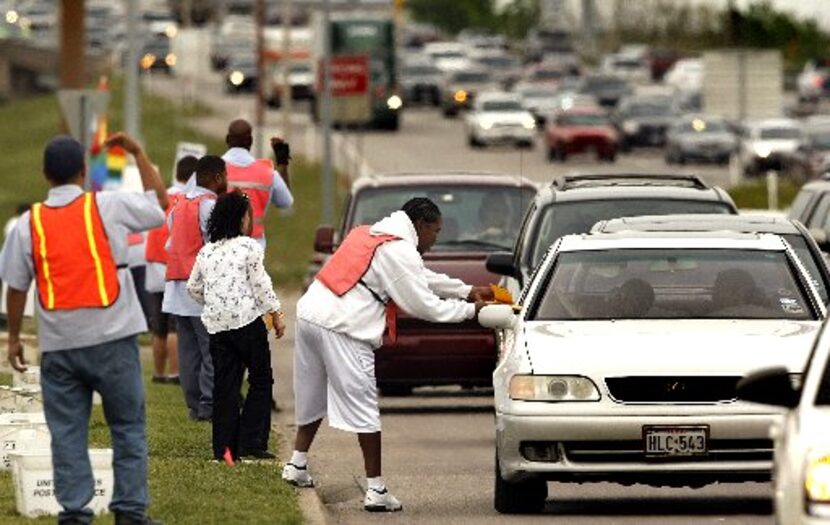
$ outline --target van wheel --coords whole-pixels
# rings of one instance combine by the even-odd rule
[[[501,475],[498,457],[496,455],[495,469],[494,507],[499,513],[508,514],[525,514],[542,512],[548,495],[547,484],[544,480],[534,479],[513,483],[505,481]]]

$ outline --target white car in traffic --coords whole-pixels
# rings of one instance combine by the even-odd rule
[[[782,364],[792,374],[802,372],[825,311],[809,278],[790,246],[780,236],[723,232],[623,232],[611,234],[569,235],[553,244],[523,292],[519,306],[497,305],[482,308],[478,321],[500,331],[499,363],[494,374],[496,444],[495,509],[506,514],[541,511],[547,497],[547,482],[613,481],[625,484],[642,483],[657,486],[702,486],[709,483],[769,479],[772,463],[771,423],[781,416],[781,410],[736,401],[736,384],[749,370]]]
[[[777,525],[807,525],[830,524],[830,331],[825,324],[820,336],[817,340],[806,373],[801,381],[793,381],[787,368],[773,368],[754,372],[739,383],[738,394],[741,399],[789,409],[785,417],[773,427],[771,434],[774,441],[774,504]]]
[[[780,119],[767,119],[751,123],[745,126],[741,132],[741,138],[738,149],[738,154],[741,165],[745,174],[750,175],[756,175],[768,170],[782,170],[785,166],[785,160],[796,151],[803,141],[804,137],[801,125],[793,119],[782,118]]]
[[[482,93],[475,99],[472,111],[467,115],[465,124],[467,133],[468,143],[471,147],[478,147],[500,143],[514,144],[519,147],[532,147],[536,128],[536,119],[530,112],[523,107],[521,97],[514,94],[499,92]]]

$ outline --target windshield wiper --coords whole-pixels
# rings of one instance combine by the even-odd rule
[[[436,243],[437,245],[456,246],[477,246],[494,249],[495,250],[504,250],[509,251],[513,248],[506,246],[500,244],[482,240],[472,239],[459,239],[457,240],[440,241]]]

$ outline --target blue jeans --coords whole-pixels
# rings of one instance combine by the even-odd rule
[[[62,508],[58,522],[69,521],[87,523],[92,522],[92,512],[87,506],[94,494],[94,479],[88,453],[88,432],[93,390],[101,394],[105,417],[111,432],[113,449],[114,488],[109,510],[140,518],[144,515],[149,502],[147,478],[148,449],[145,432],[145,403],[138,344],[135,336],[94,346],[61,351],[43,352],[41,362],[41,381],[46,421],[51,434],[55,495]]]

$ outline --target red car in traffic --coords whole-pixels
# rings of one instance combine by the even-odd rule
[[[354,182],[346,203],[341,227],[337,230],[330,226],[319,226],[315,240],[315,249],[319,254],[312,263],[310,278],[350,230],[359,225],[370,225],[400,208],[410,198],[424,196],[434,201],[442,211],[443,228],[433,249],[422,257],[428,269],[461,279],[469,284],[481,286],[499,282],[500,276],[490,273],[485,267],[486,257],[492,252],[512,249],[527,207],[536,194],[536,188],[528,181],[505,174],[441,172],[424,174],[400,174],[361,178]],[[494,331],[482,327],[474,320],[451,324],[441,324],[424,321],[399,313],[396,344],[382,346],[376,353],[376,380],[381,393],[387,395],[407,395],[414,387],[428,385],[490,386],[497,358]]]
[[[616,158],[619,140],[618,135],[611,123],[606,112],[598,108],[575,108],[557,113],[548,123],[545,130],[545,137],[549,160],[566,161],[569,155],[594,151],[599,159],[614,162]]]

